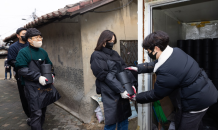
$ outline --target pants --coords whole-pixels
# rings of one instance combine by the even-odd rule
[[[11,74],[12,76],[11,71],[11,69],[9,72],[5,70],[5,79],[7,79],[7,73],[10,73],[10,80],[11,78]]]
[[[27,98],[25,97],[24,86],[20,84],[22,83],[18,80],[17,81],[17,82],[19,93],[22,106],[25,113],[28,118],[30,118],[29,106],[28,105]]]
[[[34,111],[31,112],[31,118],[30,116],[31,120],[30,122],[31,130],[43,130],[42,127],[44,123],[45,119],[45,114],[47,107]]]
[[[126,120],[110,125],[105,125],[104,130],[115,130],[117,124],[118,129],[116,130],[128,130],[128,123],[129,125],[128,119],[124,119]]]
[[[204,115],[205,115],[206,111],[198,113],[193,113],[185,112],[183,113],[181,118],[181,122],[179,126],[178,130],[201,130],[202,126],[201,127],[202,123],[203,122],[201,122]]]

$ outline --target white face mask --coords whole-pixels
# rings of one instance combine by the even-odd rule
[[[34,47],[39,48],[42,46],[42,41],[33,41],[32,43]]]

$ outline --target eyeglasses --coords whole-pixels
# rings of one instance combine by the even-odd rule
[[[31,38],[36,39],[43,40],[43,37],[39,36],[36,36]]]

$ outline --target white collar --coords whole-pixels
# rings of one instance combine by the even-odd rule
[[[166,47],[166,48],[161,54],[159,58],[157,63],[155,65],[153,72],[156,72],[159,67],[163,64],[164,64],[166,60],[170,57],[173,52],[173,48],[169,46]]]

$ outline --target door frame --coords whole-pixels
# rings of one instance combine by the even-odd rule
[[[147,51],[142,48],[140,43],[143,43],[143,39],[152,32],[152,12],[153,8],[167,5],[176,4],[182,2],[186,2],[191,0],[167,0],[157,1],[147,2],[144,0],[138,0],[138,64],[149,62],[151,61],[149,56],[147,55]],[[152,104],[150,103],[146,103],[148,104],[138,104],[138,126],[137,130],[151,130],[152,126]],[[138,77],[138,93],[148,91],[152,89],[152,79],[153,81],[151,74],[139,74]]]

